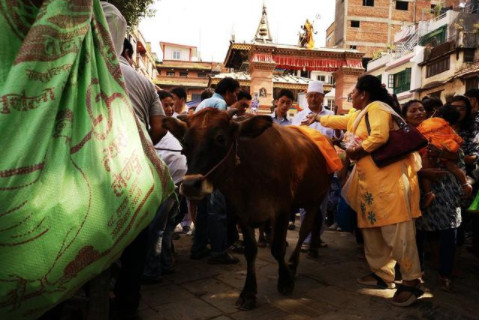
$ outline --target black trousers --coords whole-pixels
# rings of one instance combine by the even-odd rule
[[[112,310],[112,315],[114,319],[120,319],[134,317],[138,308],[140,300],[140,293],[141,283],[148,247],[148,228],[144,229],[130,245],[126,247],[120,258],[121,264],[121,268],[115,287],[115,295],[114,310]]]

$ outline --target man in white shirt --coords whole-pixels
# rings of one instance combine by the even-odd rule
[[[184,201],[177,191],[164,201],[158,210],[154,220],[148,227],[149,237],[148,253],[145,262],[143,277],[144,282],[149,282],[153,283],[161,279],[161,275],[168,274],[174,272],[172,246],[173,248],[172,237],[175,227],[183,218],[177,203],[177,196],[180,201]],[[164,130],[164,135],[161,139],[155,146],[157,155],[165,162],[168,167],[169,172],[174,182],[177,186],[181,183],[187,170],[187,164],[186,157],[181,153],[182,147],[179,141],[168,131]]]
[[[296,114],[292,121],[292,125],[305,125],[306,121],[307,115],[311,114],[322,115],[332,115],[335,113],[323,107],[324,96],[325,97],[323,86],[323,82],[311,80],[309,83],[306,96],[308,104],[308,107],[301,111]],[[318,131],[319,131],[330,139],[334,138],[334,130],[330,128],[324,127],[318,122],[315,122],[310,125],[310,127]]]
[[[186,90],[182,87],[176,87],[171,90],[171,93],[173,97],[174,107],[174,112],[173,117],[177,117],[179,115],[186,114],[187,112],[186,104],[187,94]]]
[[[323,86],[323,82],[314,80],[309,82],[306,96],[308,104],[308,107],[296,114],[292,121],[292,125],[307,125],[307,115],[311,114],[320,115],[333,115],[335,112],[325,109],[323,106],[324,97],[325,97]],[[320,132],[332,140],[335,136],[335,130],[322,126],[319,122],[315,122],[310,125],[310,127]],[[319,208],[322,214],[322,225],[320,233],[321,235],[324,229],[325,220],[327,212],[328,197],[326,197]],[[302,250],[307,248],[310,242],[310,234],[305,241]],[[301,219],[302,223],[306,212],[301,208]],[[320,246],[325,247],[326,245],[322,240]]]

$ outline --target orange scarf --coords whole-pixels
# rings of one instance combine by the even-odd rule
[[[328,174],[333,172],[341,170],[343,166],[342,162],[337,153],[335,149],[328,138],[318,131],[306,126],[288,126],[288,128],[296,129],[306,136],[310,138],[316,145],[324,157],[326,161]]]

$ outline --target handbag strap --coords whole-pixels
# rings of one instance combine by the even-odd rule
[[[392,114],[391,115],[392,117],[395,122],[396,122],[400,129],[404,130],[406,127],[408,131],[408,127],[409,128],[407,123],[400,117],[396,115]],[[366,125],[368,134],[370,135],[371,129],[369,121],[369,118],[368,111],[365,116]]]

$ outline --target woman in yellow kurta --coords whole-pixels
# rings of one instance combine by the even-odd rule
[[[357,212],[358,226],[362,231],[364,238],[365,254],[372,273],[356,280],[361,284],[378,286],[384,288],[394,288],[394,263],[399,262],[403,282],[392,299],[392,303],[399,306],[411,305],[423,292],[419,289],[421,272],[416,244],[414,219],[421,215],[419,204],[420,194],[417,176],[417,172],[421,167],[421,160],[417,153],[412,153],[407,157],[382,168],[377,167],[369,154],[386,143],[389,137],[389,131],[396,128],[391,115],[396,112],[389,105],[391,98],[376,77],[366,75],[359,78],[355,88],[352,93],[352,105],[359,111],[343,116],[317,116],[313,119],[320,122],[324,126],[336,129],[344,129],[361,139],[361,144],[346,149],[347,155],[356,163],[349,179],[342,190],[342,194],[349,205]],[[367,111],[371,130],[368,134],[365,118]]]

